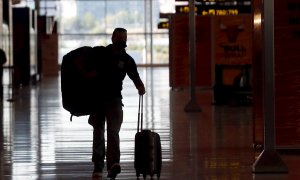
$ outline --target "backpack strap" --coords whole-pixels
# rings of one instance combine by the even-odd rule
[[[70,118],[70,122],[72,122],[73,114],[71,114]]]

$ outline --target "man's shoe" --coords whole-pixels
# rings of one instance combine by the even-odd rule
[[[102,177],[103,173],[102,175],[102,172],[93,172],[92,178],[93,177],[98,178]]]
[[[93,175],[91,176],[96,177],[102,177],[103,173],[102,175],[103,170],[103,169],[104,168],[100,167],[101,166],[96,163],[94,163],[94,168]]]
[[[117,175],[121,172],[121,168],[119,163],[115,163],[115,165],[114,163],[108,172],[108,173],[107,177],[111,179],[115,179]]]

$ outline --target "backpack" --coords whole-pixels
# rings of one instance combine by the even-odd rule
[[[90,115],[95,109],[99,104],[99,95],[101,95],[101,91],[98,84],[100,78],[96,75],[97,70],[95,64],[99,57],[95,55],[95,49],[98,49],[99,52],[99,46],[95,48],[88,46],[84,46],[73,50],[63,56],[61,67],[61,82],[62,104],[64,109],[70,112],[71,116],[69,121],[72,121],[72,115],[79,116]]]

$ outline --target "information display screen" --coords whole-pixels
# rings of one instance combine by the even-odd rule
[[[232,1],[224,0],[196,0],[195,3],[195,12],[199,15],[232,15],[247,14],[251,14],[251,0],[236,0]],[[188,3],[184,5],[176,5],[176,13],[187,13],[189,12],[189,8],[188,1],[185,1]]]

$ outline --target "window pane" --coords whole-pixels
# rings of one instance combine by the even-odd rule
[[[153,35],[153,63],[156,64],[168,64],[169,62],[169,35],[167,34],[156,34],[158,35]]]
[[[145,36],[140,34],[128,34],[127,43],[128,47],[126,49],[127,53],[135,59],[136,64],[144,64],[146,61],[146,57],[145,40]]]
[[[105,26],[105,14],[106,10],[105,5],[105,1],[76,1],[70,0],[68,1],[61,1],[60,6],[60,20],[61,20],[60,24],[62,24],[60,31],[61,33],[86,34],[102,33],[105,32],[106,27]]]
[[[112,30],[116,27],[122,27],[127,28],[128,32],[133,33],[144,32],[144,1],[108,1],[107,4],[107,33],[111,33]]]

